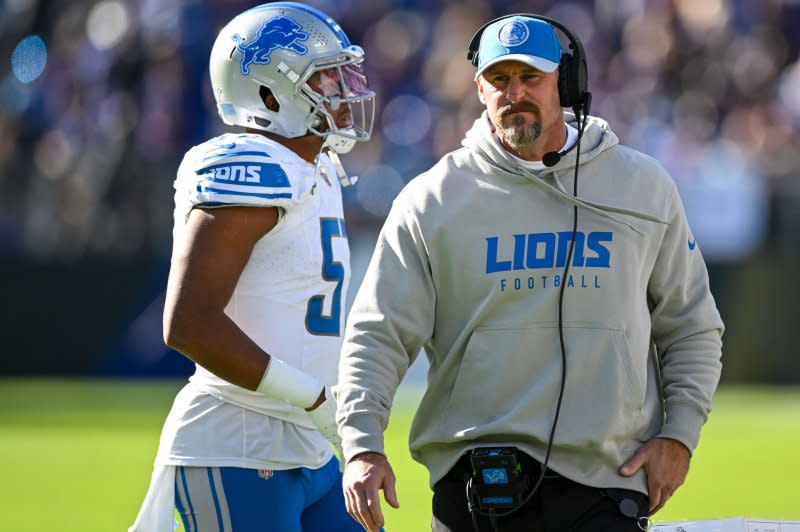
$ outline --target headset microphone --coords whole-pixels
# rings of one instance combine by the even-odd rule
[[[542,160],[543,164],[548,167],[554,166],[560,161],[562,156],[567,152],[565,151],[559,152],[551,151],[553,152],[548,152],[543,155]]]
[[[542,163],[547,167],[552,167],[559,163],[563,156],[570,152],[577,147],[582,137],[583,129],[583,124],[579,124],[578,137],[572,145],[566,149],[557,152],[553,151],[545,153],[542,157]],[[576,117],[580,122],[581,115],[576,111]],[[576,164],[580,163],[576,160]]]
[[[556,152],[557,151],[546,152],[542,157],[542,162],[546,167],[550,167],[554,166],[559,163],[563,156],[575,149],[580,139],[573,143],[570,147],[564,150]]]

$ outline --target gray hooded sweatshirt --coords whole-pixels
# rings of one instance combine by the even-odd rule
[[[646,442],[656,436],[676,439],[694,451],[719,379],[723,325],[711,295],[705,263],[691,233],[673,180],[657,161],[621,144],[603,120],[591,116],[581,141],[578,199],[572,197],[575,149],[554,166],[533,174],[500,145],[485,112],[466,135],[463,147],[443,157],[432,169],[412,180],[397,197],[383,227],[372,258],[349,315],[335,393],[339,404],[337,416],[346,460],[363,451],[383,452],[383,437],[396,388],[423,346],[429,361],[428,384],[410,431],[411,456],[428,468],[432,487],[467,450],[484,445],[514,445],[543,462],[561,387],[562,361],[558,324],[559,290],[565,282],[562,320],[566,351],[566,385],[548,467],[564,476],[589,486],[626,488],[648,493],[644,470],[627,479],[617,469]],[[562,278],[572,233],[573,205],[579,209],[574,253],[567,279]]]

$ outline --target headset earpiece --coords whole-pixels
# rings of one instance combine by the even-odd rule
[[[559,80],[558,84],[560,101],[562,106],[574,109],[583,105],[585,101],[587,71],[585,61],[577,58],[574,54],[563,53],[559,67]]]
[[[560,60],[559,69],[558,67],[559,74],[558,85],[559,97],[562,107],[567,107],[572,101],[572,91],[569,89],[574,81],[572,75],[572,55],[565,53],[563,53]]]

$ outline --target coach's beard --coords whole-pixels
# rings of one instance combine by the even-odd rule
[[[501,129],[504,139],[509,146],[518,151],[521,148],[526,147],[533,143],[541,134],[542,130],[541,115],[537,106],[527,103],[522,103],[515,105],[509,105],[500,110],[501,125],[503,119],[511,114],[511,124],[507,126],[503,125]],[[522,112],[532,112],[536,117],[533,123],[527,123],[526,118],[520,114]]]

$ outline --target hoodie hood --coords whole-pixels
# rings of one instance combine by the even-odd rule
[[[649,214],[605,204],[574,196],[566,191],[561,183],[563,179],[574,173],[577,157],[577,149],[573,149],[563,156],[557,164],[537,172],[532,171],[520,165],[518,160],[501,145],[486,110],[475,122],[462,141],[462,145],[476,155],[476,164],[486,172],[498,172],[524,178],[554,194],[565,202],[622,224],[641,234],[635,227],[616,214],[633,217],[662,224],[666,222]],[[589,115],[583,135],[579,138],[580,146],[580,167],[584,166],[605,152],[618,145],[620,139],[612,132],[606,120]],[[565,122],[578,129],[579,125],[573,112],[565,111]],[[554,185],[547,182],[544,178],[552,174]]]
[[[514,173],[520,168],[516,158],[503,147],[488,116],[488,112],[484,111],[475,122],[462,141],[462,145],[493,162],[495,166]],[[611,130],[607,122],[597,117],[589,116],[581,141],[581,163],[588,162],[603,152],[619,144],[619,139]],[[576,150],[572,150],[565,154],[557,164],[538,173],[543,176],[552,173],[574,168],[576,159]],[[565,122],[579,131],[579,125],[574,114],[569,111],[565,111]]]

